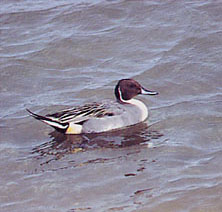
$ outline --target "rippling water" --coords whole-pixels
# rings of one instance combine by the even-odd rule
[[[222,212],[222,86],[221,82],[222,76],[222,6],[221,1],[208,0],[180,1],[167,0],[163,1],[118,0],[114,1],[97,0],[93,1],[74,0],[64,1],[53,1],[2,0],[0,10],[0,131],[0,211],[140,211],[176,211],[211,211]],[[113,87],[120,78],[134,78],[147,88],[158,91],[161,95],[141,99],[149,106],[150,116],[147,122],[119,131],[95,135],[65,136],[55,132],[50,128],[28,116],[25,107],[42,114],[72,105],[77,105],[106,98],[113,98]]]

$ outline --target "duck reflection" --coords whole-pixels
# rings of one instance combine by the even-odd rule
[[[57,131],[53,131],[50,135],[52,139],[51,141],[45,143],[35,147],[32,151],[33,154],[36,154],[36,157],[43,157],[49,155],[54,155],[58,159],[66,154],[70,154],[97,148],[122,148],[131,146],[136,145],[140,145],[149,143],[152,139],[158,139],[163,136],[162,134],[157,131],[150,130],[145,123],[140,123],[140,124],[120,130],[103,133],[95,134],[68,135],[62,134]]]

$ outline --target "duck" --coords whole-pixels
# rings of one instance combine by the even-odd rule
[[[149,90],[140,85],[136,80],[132,79],[120,79],[115,87],[114,92],[116,100],[104,100],[100,102],[94,102],[85,104],[81,106],[73,107],[69,109],[63,110],[58,112],[45,115],[39,115],[33,112],[28,109],[26,109],[32,117],[52,127],[56,130],[61,132],[65,134],[73,134],[96,133],[100,133],[108,131],[120,129],[126,127],[137,124],[146,120],[148,116],[148,109],[146,105],[140,100],[133,98],[139,95],[157,95],[158,92]]]

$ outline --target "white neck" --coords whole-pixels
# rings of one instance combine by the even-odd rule
[[[140,108],[142,115],[141,121],[144,121],[148,116],[148,110],[146,106],[142,101],[135,99],[131,99],[129,100],[124,100],[125,103],[127,103],[135,105],[139,108]]]
[[[135,105],[141,110],[142,118],[141,116],[141,121],[144,121],[148,116],[148,110],[145,104],[141,101],[136,99],[124,100],[122,97],[122,93],[120,89],[120,86],[118,89],[120,97],[121,102]]]

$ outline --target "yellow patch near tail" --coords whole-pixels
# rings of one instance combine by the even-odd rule
[[[82,132],[82,125],[71,123],[70,122],[69,126],[66,131],[66,134],[81,134]]]

